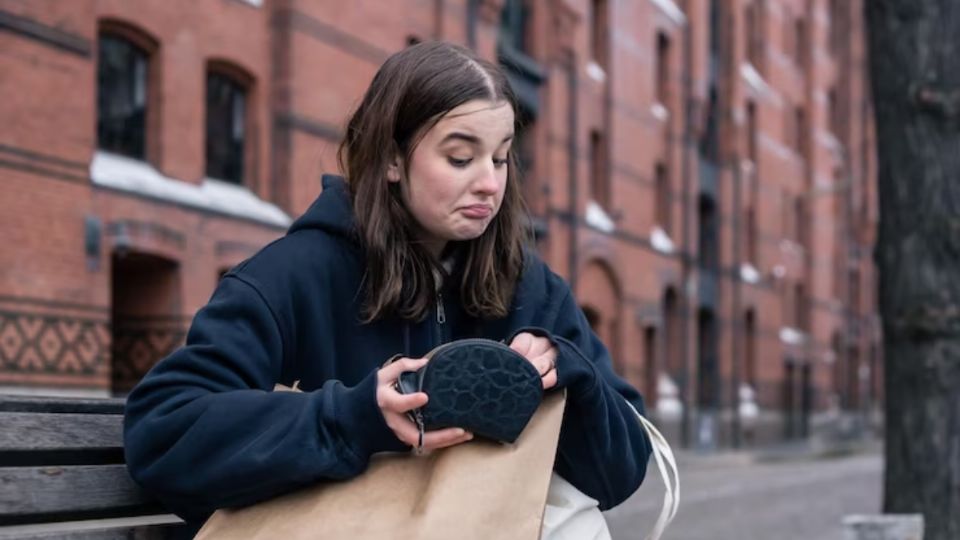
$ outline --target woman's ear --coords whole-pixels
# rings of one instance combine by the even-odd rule
[[[393,163],[388,166],[387,173],[387,177],[388,181],[392,183],[396,183],[400,181],[400,163],[399,159],[395,159]]]

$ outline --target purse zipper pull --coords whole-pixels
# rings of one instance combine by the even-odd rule
[[[424,427],[424,423],[421,411],[418,409],[414,411],[415,424],[416,422],[418,429],[418,445],[416,451],[417,454],[421,454],[423,451],[424,435],[425,430]]]

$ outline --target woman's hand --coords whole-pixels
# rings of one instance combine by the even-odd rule
[[[415,448],[419,445],[419,428],[405,415],[409,411],[424,406],[428,400],[427,394],[420,392],[406,395],[398,392],[393,386],[402,372],[415,371],[427,363],[426,359],[401,358],[380,369],[378,373],[378,383],[376,395],[378,405],[386,422],[399,440]],[[447,428],[439,430],[424,432],[422,450],[432,450],[452,446],[473,439],[473,434],[459,428]]]
[[[509,347],[529,360],[541,375],[544,389],[549,389],[557,384],[556,360],[558,352],[556,348],[547,338],[535,336],[527,332],[523,332],[514,337]]]

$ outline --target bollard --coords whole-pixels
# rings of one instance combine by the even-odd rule
[[[922,514],[884,514],[882,515],[850,515],[843,518],[844,531],[844,540],[922,540],[923,536],[924,522]]]

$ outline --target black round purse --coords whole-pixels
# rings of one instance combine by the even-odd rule
[[[426,406],[411,411],[409,415],[419,428],[421,447],[424,432],[449,427],[459,427],[484,438],[511,443],[515,442],[537,409],[543,398],[541,376],[531,362],[504,344],[493,340],[471,338],[455,341],[439,346],[426,355],[428,363],[417,371],[403,373],[397,380],[396,389],[403,394],[423,392],[430,396]]]

